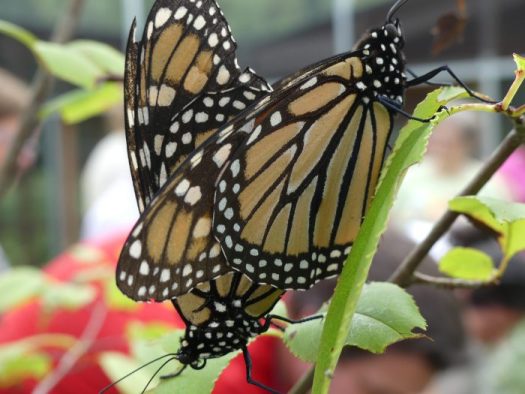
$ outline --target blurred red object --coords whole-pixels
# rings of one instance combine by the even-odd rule
[[[92,344],[74,364],[67,374],[56,383],[50,392],[59,394],[74,393],[96,393],[111,382],[98,364],[98,355],[103,352],[114,351],[129,354],[129,348],[125,334],[126,325],[132,321],[159,323],[180,328],[184,325],[171,304],[137,304],[137,308],[127,311],[109,309],[103,302],[103,284],[94,279],[93,283],[98,291],[95,299],[88,305],[78,310],[59,310],[45,316],[38,299],[22,306],[3,315],[0,330],[0,345],[42,334],[65,334],[79,338],[83,335],[96,308],[103,309],[103,318]],[[114,268],[125,237],[120,236],[109,240],[88,242],[76,245],[47,265],[44,272],[52,278],[60,281],[69,282],[83,272],[93,271],[94,268]],[[261,337],[249,346],[254,366],[254,379],[273,387],[273,358],[278,341],[271,337]],[[246,383],[244,359],[240,356],[235,358],[221,376],[213,393],[237,393],[258,394],[264,391]],[[31,393],[40,382],[30,379],[14,387],[0,389],[0,393]],[[66,352],[63,348],[46,348],[45,351],[52,359],[55,368]],[[122,371],[123,376],[130,371]],[[112,393],[118,392],[115,388]]]

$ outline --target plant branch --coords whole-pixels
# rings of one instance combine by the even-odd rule
[[[494,278],[487,281],[475,281],[456,279],[441,277],[437,277],[429,275],[424,274],[419,272],[415,272],[412,277],[411,284],[426,284],[441,288],[450,289],[475,289],[484,286],[492,285],[497,283],[497,278]]]
[[[431,232],[427,237],[405,260],[391,277],[389,281],[402,287],[406,287],[414,283],[426,283],[443,287],[466,288],[475,288],[488,283],[485,282],[477,282],[463,281],[445,278],[435,278],[418,273],[414,274],[417,269],[432,247],[450,228],[460,214],[448,211],[436,224]],[[525,142],[525,126],[517,124],[516,129],[512,130],[483,167],[478,174],[462,192],[460,196],[473,195],[478,193],[512,154],[519,147]],[[315,367],[311,367],[295,385],[289,392],[289,394],[305,394],[311,389],[315,370]]]
[[[106,319],[107,313],[107,309],[103,302],[97,302],[94,305],[87,325],[81,336],[71,348],[63,355],[54,371],[39,383],[32,393],[37,394],[46,394],[52,391],[55,386],[70,372],[81,357],[84,356],[94,343]]]
[[[18,162],[18,158],[22,149],[27,141],[40,126],[41,121],[38,115],[39,111],[53,88],[54,77],[40,65],[34,78],[32,86],[32,96],[27,108],[25,111],[15,138],[11,145],[6,158],[3,163],[0,163],[0,197],[4,196],[19,174]],[[58,22],[51,36],[51,41],[58,43],[63,43],[70,40],[78,23],[85,0],[71,0],[65,12]]]
[[[407,286],[411,281],[415,272],[432,247],[451,227],[460,214],[451,211],[447,211],[436,224],[424,241],[419,244],[397,269],[391,277],[390,281],[401,286]],[[476,195],[486,184],[511,155],[515,152],[515,150],[525,142],[525,127],[518,125],[516,129],[512,130],[475,177],[465,189],[461,192],[459,196],[465,196]]]

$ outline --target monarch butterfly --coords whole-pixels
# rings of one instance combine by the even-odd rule
[[[221,355],[235,349],[242,349],[249,368],[245,345],[249,338],[267,328],[268,322],[259,323],[286,289],[306,289],[322,279],[338,274],[355,238],[377,182],[396,113],[402,113],[404,89],[429,79],[444,68],[408,82],[404,73],[403,36],[395,12],[408,0],[398,0],[388,14],[384,25],[367,33],[353,51],[319,62],[278,83],[272,93],[262,79],[249,70],[241,74],[236,66],[234,41],[215,1],[180,1],[158,0],[152,9],[141,44],[129,41],[126,86],[128,139],[131,167],[139,206],[143,212],[124,246],[117,268],[117,284],[124,293],[136,301],[172,300],[188,325],[178,357],[184,364],[200,369],[202,360]],[[251,106],[232,98],[234,93],[251,101]],[[221,101],[232,104],[227,111],[221,109]],[[238,340],[222,340],[229,332]]]

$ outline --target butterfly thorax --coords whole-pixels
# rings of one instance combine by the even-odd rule
[[[185,335],[181,342],[181,347],[178,353],[180,361],[185,364],[192,364],[199,360],[220,357],[245,346],[251,338],[261,333],[261,324],[259,320],[248,317],[239,308],[232,308],[231,313],[225,314],[214,319],[208,322],[203,326],[189,325],[187,326]],[[235,311],[232,309],[239,309]],[[236,315],[232,316],[236,312]]]
[[[283,292],[270,286],[262,286],[253,282],[244,275],[237,273],[229,273],[213,281],[201,284],[189,293],[177,298],[173,303],[186,323],[186,331],[181,343],[181,347],[178,353],[180,362],[193,365],[199,360],[220,357],[234,350],[242,349],[251,338],[261,333],[265,329],[259,319],[270,311]]]
[[[384,25],[380,28],[372,30],[362,39],[356,48],[363,53],[362,61],[364,69],[362,79],[356,86],[369,100],[386,99],[398,107],[402,107],[406,78],[404,71],[405,67],[405,59],[403,51],[404,41],[398,20]]]

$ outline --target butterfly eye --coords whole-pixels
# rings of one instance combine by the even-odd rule
[[[385,25],[385,29],[391,39],[392,38],[399,37],[400,35],[399,27],[392,23]]]

